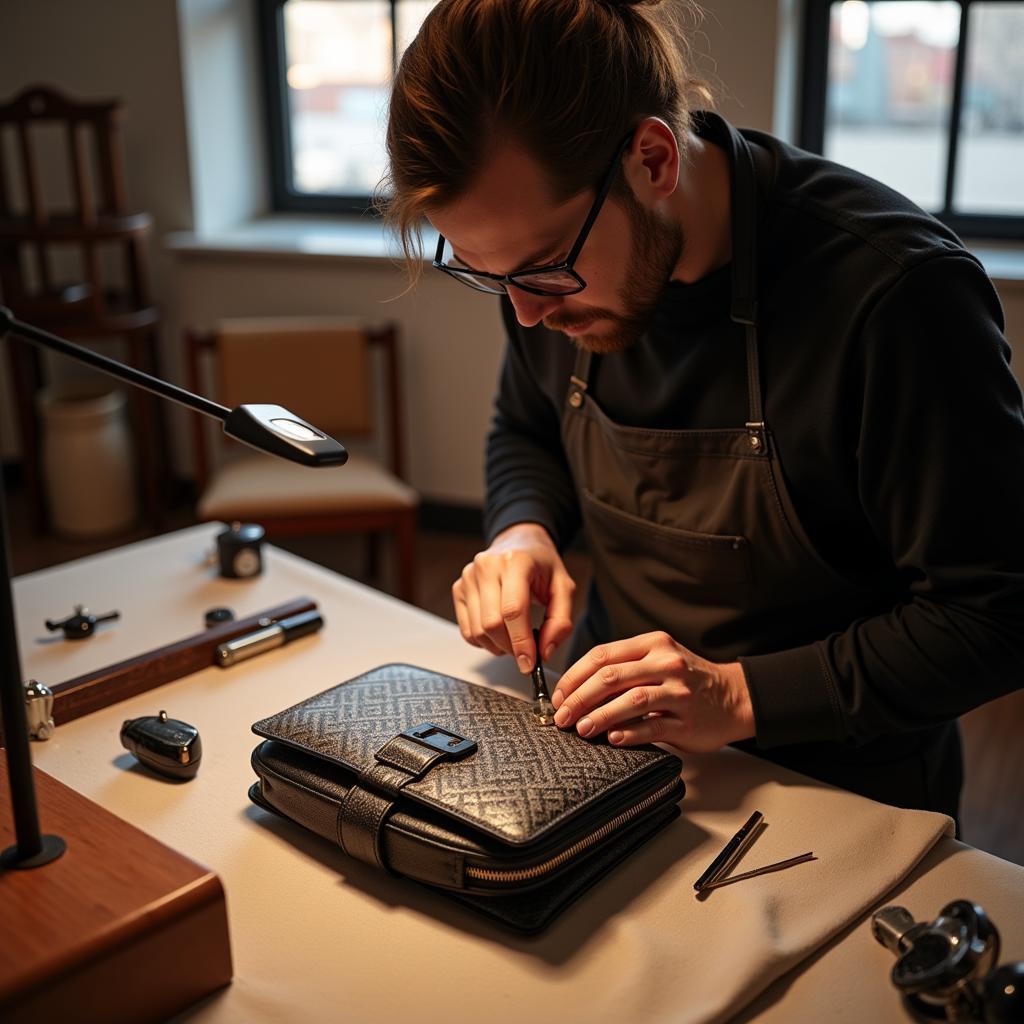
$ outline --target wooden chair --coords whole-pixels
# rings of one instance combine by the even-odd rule
[[[404,480],[403,435],[396,329],[392,324],[372,329],[350,319],[309,317],[224,320],[211,332],[185,332],[190,387],[232,408],[245,403],[271,402],[282,405],[349,446],[351,458],[343,468],[315,470],[268,456],[224,439],[219,459],[212,459],[205,421],[195,416],[194,431],[199,518],[206,520],[259,522],[271,536],[318,533],[361,532],[369,537],[371,572],[376,572],[378,536],[391,533],[396,543],[399,597],[412,602],[415,588],[414,561],[418,495]],[[208,385],[209,373],[203,362],[214,362],[213,387]],[[373,456],[360,449],[359,442],[377,452]]]
[[[158,334],[159,313],[150,303],[146,257],[151,218],[147,213],[128,213],[119,135],[121,107],[117,101],[78,103],[48,88],[35,85],[0,107],[0,295],[17,317],[55,333],[83,341],[119,338],[127,344],[129,363],[159,377]],[[33,397],[44,381],[38,351],[13,339],[8,346],[27,488],[38,525],[46,523],[46,510],[39,470],[39,434]],[[161,411],[154,398],[132,388],[131,400],[140,442],[141,474],[148,517],[158,524],[161,514],[161,481],[166,475],[166,442]],[[4,164],[8,152],[17,158]],[[4,141],[13,134],[13,147]]]

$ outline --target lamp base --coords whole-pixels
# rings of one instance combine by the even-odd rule
[[[60,836],[52,835],[41,835],[41,850],[32,857],[20,857],[17,845],[9,847],[0,853],[0,867],[12,870],[22,870],[35,868],[43,866],[60,857],[66,851],[66,844]]]
[[[35,768],[35,785],[44,822],[67,841],[65,854],[35,871],[0,869],[0,934],[6,938],[0,964],[0,1017],[6,1024],[70,1018],[113,1022],[166,1019],[230,982],[232,971],[224,893],[218,877]],[[0,764],[0,846],[14,840],[5,765]]]

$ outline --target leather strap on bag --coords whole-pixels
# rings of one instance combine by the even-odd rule
[[[337,828],[339,844],[347,854],[376,867],[388,870],[382,847],[383,825],[394,807],[397,796],[406,784],[422,777],[440,761],[462,758],[477,749],[476,743],[431,723],[422,723],[391,738],[374,754],[374,762],[361,773],[357,781],[349,790],[339,809]]]

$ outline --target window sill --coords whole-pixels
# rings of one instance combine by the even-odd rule
[[[208,234],[189,232],[174,232],[164,237],[164,248],[179,257],[232,256],[321,261],[325,259],[352,260],[394,264],[403,258],[399,246],[380,221],[372,216],[337,217],[278,214],[243,223],[236,227]],[[423,231],[424,251],[432,253],[437,235],[429,227]]]
[[[331,259],[393,264],[403,258],[397,244],[378,219],[370,216],[339,217],[277,214],[242,224],[234,228],[204,235],[188,232],[173,232],[164,238],[165,249],[183,257],[234,255],[242,257],[311,260]],[[981,260],[996,285],[1024,288],[1024,245],[1011,243],[967,242],[968,248]],[[436,241],[436,233],[428,227],[423,231],[424,253],[432,253]]]

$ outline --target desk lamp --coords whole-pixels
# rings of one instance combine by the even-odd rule
[[[0,306],[0,338],[11,335],[52,350],[222,422],[225,434],[256,449],[312,467],[337,466],[346,463],[349,454],[341,444],[282,407],[270,404],[241,405],[233,410],[16,319],[8,308]],[[33,779],[7,550],[7,528],[3,485],[0,479],[0,635],[4,644],[0,667],[0,721],[6,747],[8,773],[17,843],[0,854],[4,869],[38,868],[58,858],[66,848],[62,837],[40,834]]]

